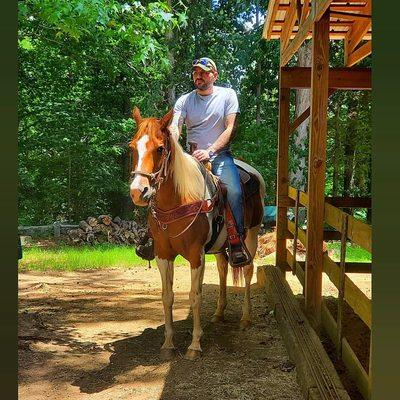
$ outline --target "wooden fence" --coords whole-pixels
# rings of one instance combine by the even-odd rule
[[[340,262],[335,262],[325,252],[323,258],[323,270],[338,290],[338,303],[336,320],[323,302],[321,313],[322,325],[336,347],[337,355],[341,358],[364,398],[371,399],[371,358],[369,362],[369,371],[364,369],[343,333],[343,307],[345,301],[371,330],[371,301],[346,274],[346,272],[372,273],[372,263],[349,263],[345,262],[346,252],[346,244],[349,240],[371,253],[372,249],[372,237],[371,226],[346,213],[333,205],[335,203],[344,207],[370,207],[370,199],[346,199],[332,199],[327,198],[325,202],[324,215],[324,223],[335,229],[341,242]],[[296,243],[298,239],[307,249],[307,240],[306,231],[298,226],[298,213],[299,207],[308,207],[308,194],[289,186],[288,197],[294,201],[295,215],[295,222],[287,220],[287,238],[294,239],[293,253],[286,247],[287,264],[303,286],[305,285],[305,263],[296,260]],[[327,230],[323,237],[329,236]]]

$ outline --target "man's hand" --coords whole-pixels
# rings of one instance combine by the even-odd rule
[[[209,156],[209,151],[207,150],[197,150],[193,152],[192,156],[196,158],[199,162],[208,161],[210,157]]]

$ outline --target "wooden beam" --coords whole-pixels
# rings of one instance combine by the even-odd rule
[[[331,21],[330,24],[330,28],[335,27],[351,27],[353,23],[353,21]],[[274,20],[273,26],[279,27],[283,27],[285,23],[285,20],[276,20],[275,22]],[[299,28],[295,26],[293,29],[297,31],[298,29]],[[345,32],[344,32],[342,33],[347,33]]]
[[[372,53],[372,42],[368,41],[352,52],[352,53],[347,55],[346,60],[346,67],[350,67],[354,65]]]
[[[313,24],[314,20],[314,17],[310,11],[308,16],[304,22],[299,27],[299,29],[296,35],[284,50],[281,55],[281,67],[285,66],[289,62],[291,58],[294,54],[300,47],[307,37],[312,29]]]
[[[372,264],[370,263],[362,263],[346,262],[345,266],[345,270],[346,274],[351,273],[363,273],[370,274],[372,269]],[[297,263],[300,267],[303,271],[305,267],[305,262],[303,261],[297,261]]]
[[[288,173],[289,139],[289,118],[290,96],[290,89],[280,87],[279,108],[279,123],[278,146],[277,171],[277,228],[276,233],[277,237],[276,246],[276,265],[284,273],[286,266],[286,239],[287,217],[287,206],[282,203],[282,198],[288,196],[288,183],[289,177]]]
[[[357,357],[351,348],[347,340],[344,338],[342,342],[342,359],[349,373],[363,397],[367,400],[369,400],[371,395],[371,387],[370,385],[371,381]],[[336,322],[325,304],[322,305],[322,320],[324,329],[334,344],[337,327]]]
[[[305,21],[305,20],[308,15],[308,14],[310,10],[310,0],[304,0],[304,5],[303,3],[302,10],[300,20],[299,26],[300,25]]]
[[[290,39],[290,34],[292,33],[294,25],[295,25],[297,14],[296,16],[297,2],[296,0],[290,0],[290,6],[288,11],[286,11],[285,20],[285,22],[282,31],[280,43],[281,47],[281,54],[287,46],[288,43]]]
[[[291,360],[296,364],[297,377],[304,398],[311,400],[324,399],[351,400],[344,388],[333,365],[320,341],[318,336],[310,324],[303,312],[289,285],[275,267],[265,267],[266,287],[265,291],[270,308],[275,311],[274,315],[277,321],[280,332],[283,338]]]
[[[347,65],[347,59],[350,54],[354,51],[363,38],[366,33],[371,29],[371,18],[366,20],[357,20],[349,30],[346,35],[345,42],[345,65]],[[366,0],[365,11],[366,14],[371,14],[371,10],[372,8],[370,0]]]
[[[345,284],[344,297],[349,306],[353,308],[354,312],[358,315],[370,329],[372,324],[371,305],[371,299],[369,299],[349,277],[345,276]],[[323,271],[326,273],[330,280],[335,286],[337,289],[339,286],[339,279],[340,271],[338,265],[325,253],[323,257]]]
[[[365,5],[349,4],[338,5],[332,4],[329,8],[334,11],[339,11],[352,12],[357,11],[361,12],[365,10]],[[285,11],[289,8],[289,4],[279,4],[278,9],[280,11]]]
[[[280,0],[270,0],[268,6],[265,23],[264,24],[262,37],[267,40],[271,39],[271,35],[273,27],[273,23],[278,9]]]
[[[305,283],[304,266],[304,262],[303,264],[300,262],[296,261],[296,263],[295,274],[302,286],[304,287]],[[287,262],[289,266],[293,265],[295,261],[294,262],[294,257],[290,250],[287,250]]]
[[[370,225],[365,223],[360,220],[353,217],[354,216],[349,216],[348,227],[348,233],[347,237],[353,242],[371,253],[372,251],[372,229]],[[334,228],[338,231],[341,231],[341,222],[344,212],[341,210],[325,202],[324,218],[326,223]]]
[[[291,123],[290,122],[289,131],[289,135],[290,135],[309,117],[310,113],[310,105],[308,108],[303,111],[301,115],[296,118],[296,120]],[[337,90],[335,89],[330,89],[328,93],[328,97],[329,96],[335,92]]]
[[[333,206],[337,207],[356,208],[371,208],[372,204],[371,197],[325,197],[325,201]]]
[[[330,18],[346,19],[354,21],[355,20],[370,21],[371,19],[371,15],[369,14],[362,14],[346,12],[331,11],[330,16],[332,17]]]
[[[342,40],[346,38],[347,31],[338,31],[330,30],[330,35],[329,35],[331,40]],[[271,39],[280,39],[281,31],[282,30],[273,30],[271,34]],[[362,39],[365,40],[371,40],[372,38],[372,34],[371,32],[367,32]],[[295,27],[293,32],[291,36],[291,40],[295,38],[297,34],[296,27]],[[306,35],[305,39],[311,39],[312,35],[311,31]]]
[[[327,120],[329,65],[329,10],[314,24],[314,31],[312,55],[311,90],[311,110],[308,173],[308,196],[309,200],[307,218],[307,242],[306,265],[305,308],[311,319],[316,329],[320,329],[321,321],[322,286],[323,256],[324,195],[325,186],[326,152]]]
[[[329,70],[328,77],[328,84],[329,88],[334,89],[359,90],[370,90],[372,87],[371,68],[333,68]],[[306,88],[310,88],[311,84],[311,67],[283,67],[281,73],[281,87],[296,89]]]

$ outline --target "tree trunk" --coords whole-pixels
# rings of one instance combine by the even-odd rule
[[[175,103],[176,99],[176,84],[174,81],[174,77],[172,72],[170,75],[169,84],[166,91],[166,97],[169,107],[173,107]],[[167,30],[165,35],[167,44],[169,48],[167,56],[170,62],[171,66],[171,71],[175,70],[174,69],[175,59],[173,51],[174,33],[172,30]],[[171,1],[172,0],[168,0],[167,3],[172,9]]]
[[[340,140],[340,114],[341,102],[338,97],[336,104],[335,111],[335,127],[334,140],[333,163],[333,174],[332,181],[333,179],[332,196],[337,197],[339,194],[339,180],[340,158],[340,149],[341,145]]]
[[[296,134],[294,132],[294,140],[295,148],[294,152],[295,168],[290,174],[290,179],[291,185],[301,190],[305,190],[307,179],[307,156],[306,152],[308,139],[309,118],[298,127]],[[296,92],[296,99],[295,114],[297,118],[306,109],[310,106],[310,89],[298,89]],[[305,67],[311,67],[311,58],[312,54],[311,49],[311,41],[305,43],[298,51],[298,66]]]
[[[344,146],[344,166],[343,189],[343,196],[350,196],[352,195],[354,171],[355,155],[357,132],[357,118],[358,114],[357,109],[357,103],[354,93],[350,93],[350,99],[348,103],[349,110],[347,122],[347,128],[345,133]],[[352,214],[352,210],[347,208],[343,210],[347,213]]]
[[[260,124],[261,120],[261,68],[261,64],[259,60],[257,60],[257,71],[256,78],[257,76],[256,97],[256,125]],[[259,26],[259,0],[257,0],[256,5],[256,18],[255,29],[257,30]]]

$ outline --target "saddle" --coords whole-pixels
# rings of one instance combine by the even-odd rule
[[[211,199],[206,202],[199,201],[184,205],[174,209],[166,211],[155,209],[156,216],[159,223],[165,226],[176,221],[189,216],[195,216],[201,213],[212,213],[212,235],[210,241],[206,244],[205,249],[206,254],[211,249],[222,230],[226,219],[227,219],[228,235],[236,234],[236,226],[233,216],[231,212],[225,212],[227,207],[229,208],[227,200],[227,188],[217,177],[211,174],[203,164],[199,162],[199,167],[205,180],[208,190],[211,195]],[[243,169],[240,165],[236,164],[238,169],[241,183],[242,195],[244,200],[255,194],[259,189],[259,181],[255,175]],[[137,249],[138,255],[145,259],[150,260],[154,258],[152,246],[154,246],[148,233],[141,241]],[[146,244],[149,248],[145,248]]]

